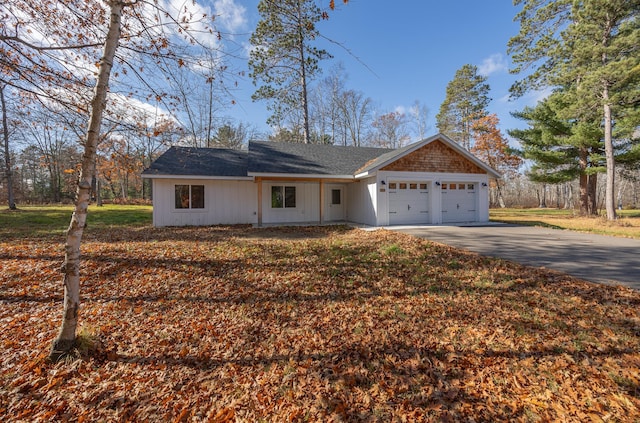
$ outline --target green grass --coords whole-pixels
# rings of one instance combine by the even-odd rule
[[[22,206],[16,211],[5,209],[0,212],[0,236],[5,239],[27,237],[42,237],[63,235],[69,224],[74,209],[73,205],[45,205],[43,206]],[[87,228],[113,228],[138,227],[152,225],[152,207],[136,205],[105,205],[101,207],[93,205],[88,209]]]

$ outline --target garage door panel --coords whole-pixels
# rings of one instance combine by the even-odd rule
[[[405,182],[391,181],[388,186],[389,198],[389,222],[391,225],[398,224],[416,224],[427,223],[430,221],[429,208],[429,197],[428,184],[425,182]]]
[[[476,208],[477,200],[477,184],[465,182],[443,182],[441,187],[442,201],[442,219],[444,223],[463,222],[477,221],[477,212]]]

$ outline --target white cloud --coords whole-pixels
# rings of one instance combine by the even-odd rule
[[[507,61],[503,55],[499,53],[493,54],[487,58],[484,59],[481,65],[478,66],[478,74],[485,76],[489,76],[494,73],[503,72],[508,70],[508,65]]]
[[[245,27],[247,23],[246,13],[246,9],[243,5],[236,4],[235,0],[216,0],[214,3],[214,13],[216,16],[216,22],[223,26],[225,30],[232,32],[236,31]]]
[[[170,120],[176,123],[176,119],[169,113],[158,106],[154,105],[121,94],[109,93],[109,99],[111,103],[111,109],[125,116],[124,120],[135,121],[133,120],[142,118],[146,119],[145,125],[152,126],[159,120]]]

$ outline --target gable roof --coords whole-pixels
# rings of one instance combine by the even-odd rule
[[[449,138],[440,133],[431,137],[398,149],[392,149],[365,147],[340,146],[325,144],[314,144],[263,142],[253,141],[249,143],[248,151],[212,148],[172,147],[156,160],[142,173],[143,177],[195,177],[247,179],[262,175],[281,176],[323,176],[357,178],[371,175],[388,165],[432,142],[439,140],[495,178],[501,178],[500,174]]]
[[[310,175],[347,175],[352,177],[356,171],[370,161],[393,150],[381,148],[341,146],[322,144],[280,143],[276,142],[249,142],[248,169],[249,175],[256,174],[287,174]]]
[[[232,177],[247,177],[247,152],[240,150],[209,148],[179,147],[173,147],[170,148],[156,160],[151,165],[151,166],[143,171],[142,175],[167,176],[209,176]]]
[[[430,137],[414,143],[379,156],[355,172],[356,176],[365,176],[370,174],[405,156],[406,156],[423,147],[435,141],[440,141],[444,143],[462,156],[475,164],[494,178],[500,178],[501,174],[482,161],[448,137],[442,134],[437,134]]]

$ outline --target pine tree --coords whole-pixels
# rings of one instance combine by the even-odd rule
[[[453,80],[447,85],[445,98],[436,117],[438,130],[460,144],[469,151],[472,144],[472,125],[475,120],[487,115],[486,109],[490,101],[488,95],[490,87],[486,83],[487,77],[478,74],[477,66],[466,64],[456,72]]]
[[[529,107],[522,111],[512,114],[518,118],[524,120],[530,128],[508,131],[509,135],[519,140],[521,145],[520,155],[525,159],[534,162],[527,175],[533,181],[551,184],[557,184],[578,179],[580,187],[580,206],[582,214],[593,214],[597,212],[596,192],[597,172],[604,172],[602,152],[602,131],[598,124],[591,121],[583,122],[573,119],[562,117],[568,108],[567,99],[571,97],[562,92],[556,92],[533,108]]]
[[[640,78],[640,9],[637,1],[623,0],[584,0],[580,1],[564,0],[517,0],[515,4],[524,6],[515,18],[520,21],[520,33],[509,41],[509,51],[516,66],[513,73],[531,72],[512,87],[512,94],[517,97],[530,90],[545,87],[575,87],[576,96],[572,105],[576,120],[587,121],[594,109],[600,110],[600,119],[603,123],[603,133],[607,175],[606,186],[606,210],[608,220],[615,219],[615,157],[613,127],[618,115],[627,107],[637,107],[640,97],[638,82]]]
[[[249,63],[254,84],[263,83],[251,97],[255,100],[270,100],[269,108],[272,114],[267,123],[280,127],[282,122],[292,112],[298,111],[302,113],[303,141],[308,144],[311,139],[309,118],[308,89],[309,82],[319,71],[318,62],[331,56],[324,50],[314,47],[313,42],[320,35],[316,25],[320,20],[329,18],[327,13],[322,11],[313,0],[261,0],[257,7],[261,17],[250,39],[252,47]]]

